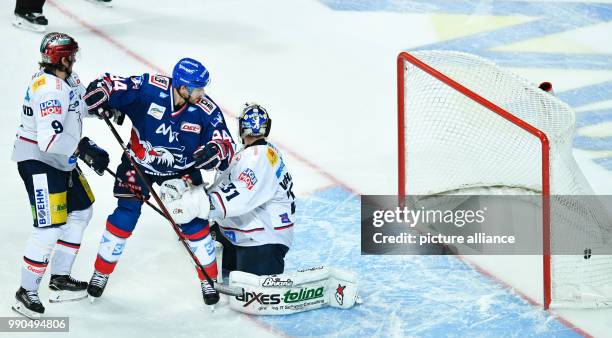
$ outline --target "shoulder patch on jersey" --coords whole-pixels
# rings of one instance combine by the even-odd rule
[[[274,149],[270,147],[268,147],[267,152],[267,156],[269,163],[270,161],[271,166],[275,166],[277,163],[279,159],[278,155]]]
[[[163,116],[166,109],[166,107],[164,107],[155,103],[151,103],[151,104],[147,112],[147,114],[153,116],[155,119],[160,120],[161,120]]]
[[[181,125],[181,131],[189,132],[199,134],[201,131],[201,126],[197,124],[185,122],[184,121]]]
[[[149,77],[149,83],[154,86],[155,86],[164,90],[166,90],[169,88],[169,84],[170,82],[169,78],[161,75],[153,75]]]
[[[239,180],[245,182],[248,190],[252,190],[255,185],[258,181],[253,170],[249,168],[247,168],[238,176]]]
[[[209,116],[217,107],[216,104],[206,97],[203,97],[196,105],[203,109]]]
[[[130,78],[133,84],[133,89],[139,89],[142,84],[143,78],[142,80],[142,76],[133,76]]]
[[[218,113],[212,120],[211,118],[211,124],[213,127],[217,127],[219,124],[223,122],[223,118],[221,114],[222,113]]]
[[[40,86],[44,86],[46,83],[46,79],[45,75],[41,75],[41,76],[34,80],[32,87],[33,92],[36,92],[37,90]]]
[[[61,103],[59,100],[53,99],[51,100],[45,101],[41,103],[40,104],[40,113],[41,117],[44,117],[53,114],[61,115],[62,113],[62,108]]]
[[[288,213],[284,213],[277,216],[279,216],[280,217],[281,223],[286,224],[292,223],[288,215]]]

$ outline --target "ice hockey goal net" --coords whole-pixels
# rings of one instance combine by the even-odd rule
[[[479,187],[507,187],[542,195],[543,261],[544,308],[554,305],[577,307],[612,306],[612,256],[598,256],[588,260],[575,256],[550,255],[556,234],[554,210],[551,221],[550,199],[560,195],[593,195],[592,190],[578,166],[572,154],[572,143],[575,126],[575,115],[570,107],[552,95],[523,79],[502,69],[490,61],[471,54],[449,51],[400,52],[397,61],[398,106],[398,196],[441,194]],[[610,245],[612,230],[608,219],[592,219],[576,231],[577,240],[594,241],[601,245]],[[591,211],[570,210],[581,217],[591,217]],[[572,208],[582,208],[573,204]]]

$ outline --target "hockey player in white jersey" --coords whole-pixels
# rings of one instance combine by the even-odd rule
[[[293,235],[295,207],[292,177],[278,149],[266,140],[271,128],[271,120],[266,110],[260,105],[254,103],[245,105],[239,120],[239,135],[245,148],[234,156],[234,164],[222,174],[217,183],[206,192],[203,187],[189,187],[188,183],[178,179],[168,181],[163,184],[161,191],[162,199],[177,223],[185,223],[196,217],[207,219],[217,222],[224,238],[216,238],[224,243],[223,260],[224,270],[238,270],[258,275],[281,274],[284,270],[284,258],[292,243]]]
[[[74,38],[62,33],[50,33],[44,36],[40,46],[41,55],[40,70],[33,76],[25,96],[21,114],[21,121],[12,155],[27,191],[32,212],[33,228],[25,249],[21,277],[21,285],[16,294],[14,310],[30,318],[39,317],[45,309],[38,295],[39,285],[49,263],[51,252],[56,248],[51,262],[50,301],[54,302],[86,298],[87,283],[71,278],[71,269],[80,245],[83,232],[92,215],[93,195],[85,178],[75,163],[78,156],[101,175],[108,165],[109,158],[107,153],[86,137],[81,139],[82,117],[86,115],[86,106],[82,96],[85,90],[72,70],[79,47]]]

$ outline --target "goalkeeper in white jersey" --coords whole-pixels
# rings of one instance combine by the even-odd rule
[[[40,46],[41,57],[40,70],[33,76],[26,92],[23,105],[20,111],[21,119],[12,155],[28,194],[33,220],[33,226],[23,257],[20,287],[17,292],[14,310],[30,318],[39,317],[45,309],[38,295],[39,284],[49,264],[51,275],[49,286],[51,290],[50,301],[55,302],[85,298],[87,283],[71,277],[72,266],[79,249],[84,230],[92,215],[93,195],[85,178],[76,164],[78,156],[101,175],[109,163],[108,154],[86,137],[81,138],[82,118],[88,110],[82,96],[86,91],[72,70],[79,48],[77,42],[65,33],[50,33],[44,36]]]
[[[271,120],[266,110],[260,105],[253,103],[245,106],[239,119],[239,132],[244,148],[236,154],[232,165],[207,192],[203,187],[189,187],[187,183],[179,179],[167,181],[162,187],[161,193],[164,203],[178,224],[186,223],[197,217],[217,222],[220,232],[224,235],[217,238],[224,244],[223,261],[223,269],[230,271],[236,270],[260,275],[281,274],[284,270],[284,258],[292,243],[295,215],[295,207],[292,178],[278,149],[266,140],[271,128]]]

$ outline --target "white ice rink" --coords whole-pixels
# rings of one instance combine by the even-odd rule
[[[195,272],[168,223],[146,208],[99,303],[45,304],[47,316],[70,316],[70,337],[256,337],[279,336],[570,336],[588,334],[599,337],[612,337],[612,310],[559,310],[560,320],[500,284],[505,283],[536,302],[542,302],[540,258],[504,258],[504,265],[481,256],[468,258],[493,277],[487,277],[454,258],[402,257],[360,258],[358,194],[397,194],[396,57],[399,51],[425,47],[458,48],[492,58],[506,68],[534,82],[553,81],[557,93],[578,111],[579,126],[575,153],[585,174],[600,194],[612,194],[612,42],[612,0],[578,4],[568,1],[437,0],[433,1],[265,0],[113,0],[114,8],[104,8],[83,0],[48,0],[43,11],[49,20],[49,30],[69,33],[78,40],[82,55],[74,69],[86,84],[103,71],[125,76],[150,72],[168,73],[181,57],[199,58],[210,69],[212,81],[206,92],[223,107],[232,129],[236,127],[233,115],[246,100],[254,100],[266,106],[274,121],[271,140],[279,146],[294,176],[295,190],[302,208],[302,224],[297,224],[297,235],[309,240],[297,240],[287,259],[289,268],[326,263],[359,262],[361,280],[379,284],[363,284],[365,305],[344,312],[325,310],[324,315],[264,319],[238,314],[221,305],[214,315],[204,308]],[[37,68],[41,35],[12,28],[14,1],[5,0],[0,3],[2,54],[0,146],[2,150],[0,185],[4,191],[0,200],[3,240],[0,251],[0,316],[15,316],[10,307],[19,284],[21,258],[32,223],[26,193],[10,155],[27,83]],[[106,217],[115,207],[110,176],[99,177],[86,168],[86,174],[96,196],[95,214],[85,234],[74,270],[77,278],[89,280]],[[111,153],[111,169],[117,165],[121,150],[102,121],[86,119],[84,133]],[[468,285],[437,289],[435,283],[465,275],[484,284],[478,292],[471,292]],[[409,299],[438,294],[443,296],[419,310]],[[60,336],[64,334],[1,333],[1,337]],[[528,8],[541,5],[559,9],[543,14]],[[475,311],[451,327],[459,313]],[[42,299],[46,299],[48,276],[42,281]],[[495,314],[495,304],[513,314]],[[419,280],[431,284],[431,290],[418,287]],[[509,301],[508,306],[495,302],[496,295]],[[391,285],[399,287],[403,293],[394,295]],[[120,132],[127,136],[130,126],[123,125]],[[398,267],[398,271],[385,271],[386,267]],[[372,285],[384,285],[376,292]]]

